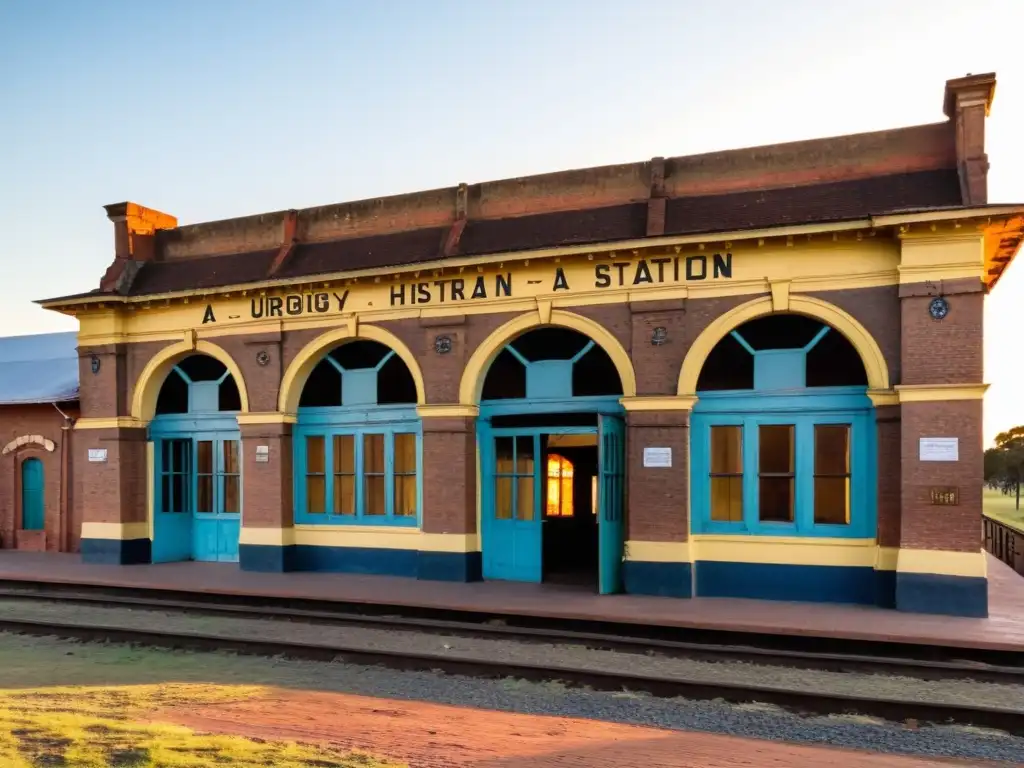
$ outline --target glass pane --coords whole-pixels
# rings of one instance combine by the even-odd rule
[[[571,473],[567,476],[563,475],[561,482],[562,483],[561,496],[561,512],[562,516],[569,517],[573,516],[574,512],[573,489],[573,481]]]
[[[849,425],[816,425],[814,429],[815,437],[815,475],[847,475],[850,470],[850,455],[849,446],[850,429]]]
[[[222,445],[224,470],[225,474],[238,474],[239,470],[238,441],[232,440],[225,440]]]
[[[790,425],[760,425],[759,430],[759,470],[761,474],[781,473],[785,474],[794,472],[794,427]]]
[[[531,436],[522,436],[516,438],[516,466],[515,473],[521,475],[532,475],[534,470],[534,438]]]
[[[496,474],[512,474],[513,470],[513,438],[509,437],[495,437]]]
[[[172,512],[176,511],[173,507],[173,483],[175,479],[173,476],[164,474],[161,478],[160,503],[160,510],[164,512]]]
[[[850,481],[848,477],[816,477],[814,483],[814,522],[821,524],[848,525],[850,521]]]
[[[334,480],[334,505],[333,512],[337,515],[355,515],[355,502],[356,480],[354,475],[335,475]]]
[[[711,426],[711,453],[710,470],[711,474],[739,474],[743,472],[742,459],[742,426]]]
[[[729,522],[743,521],[743,503],[742,494],[743,480],[742,476],[733,476],[729,477],[711,477],[711,519],[716,521]]]
[[[204,513],[213,513],[213,485],[214,479],[212,475],[200,475],[197,479],[198,492],[197,505],[197,512]]]
[[[385,479],[383,475],[365,477],[365,515],[381,516],[386,514],[385,495]]]
[[[310,436],[306,438],[307,470],[307,474],[323,474],[325,470],[325,441],[323,436]]]
[[[197,446],[197,470],[199,474],[212,474],[214,470],[213,465],[213,445],[212,441],[198,441]]]
[[[416,514],[416,475],[405,475],[403,476],[396,476],[394,480],[394,515],[404,517],[414,517]]]
[[[383,474],[385,470],[384,450],[385,444],[384,434],[366,434],[364,438],[363,470],[365,474]],[[383,511],[379,513],[368,512],[368,514],[383,514]]]
[[[326,498],[326,477],[322,475],[311,475],[306,477],[307,505],[307,512],[313,514],[324,514],[326,510],[325,500]]]
[[[509,477],[496,477],[495,498],[495,518],[499,520],[507,520],[512,518],[512,487],[513,480]]]
[[[761,476],[759,483],[759,515],[761,521],[774,522],[794,522],[794,479],[790,477],[767,477]]]
[[[394,472],[398,474],[415,474],[417,466],[416,445],[416,435],[411,433],[399,433],[394,435]]]
[[[547,481],[546,506],[546,514],[549,516],[557,516],[560,514],[561,488],[561,483],[557,476],[551,478],[550,471]],[[549,469],[550,467],[550,459],[549,461]]]
[[[526,521],[534,520],[534,479],[531,475],[527,477],[517,477],[516,519]]]
[[[165,511],[176,512],[180,513],[189,511],[191,487],[190,489],[191,474],[180,473],[173,476],[171,480],[173,499],[171,508],[165,508]]]
[[[224,507],[223,512],[228,513],[240,513],[240,508],[239,497],[240,477],[237,475],[227,475],[223,477],[224,485]]]
[[[335,435],[333,438],[333,464],[335,473],[350,474],[355,474],[355,454],[354,435]]]

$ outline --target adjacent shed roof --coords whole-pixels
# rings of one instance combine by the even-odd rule
[[[64,402],[78,399],[79,390],[79,362],[77,350],[77,334],[73,332],[54,333],[6,337],[0,337],[0,405],[7,405]]]

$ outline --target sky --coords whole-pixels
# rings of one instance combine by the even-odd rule
[[[0,0],[0,231],[4,231],[0,288],[0,333],[7,335],[74,329],[74,321],[35,306],[32,300],[92,289],[113,257],[113,232],[101,206],[126,199],[175,215],[182,224],[560,170],[883,129],[940,121],[945,79],[994,70],[1000,79],[987,131],[990,202],[1024,202],[1024,61],[1012,36],[1024,20],[1021,0],[863,0],[849,4],[807,0],[461,0],[167,0],[157,3],[92,0]],[[1024,420],[1023,357],[1015,348],[1024,306],[1024,264],[1014,264],[986,301],[985,440]]]

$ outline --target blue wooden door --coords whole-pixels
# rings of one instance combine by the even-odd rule
[[[191,438],[166,438],[155,440],[155,464],[154,468],[155,486],[152,555],[152,562],[172,562],[192,559],[192,506],[194,477],[192,464],[193,460],[193,442]]]
[[[22,462],[22,514],[21,529],[28,531],[44,530],[44,474],[42,461],[37,458],[28,458]]]
[[[240,527],[241,499],[240,445],[236,435],[219,435],[201,436],[195,440],[195,499],[192,518],[192,558],[198,561],[237,562]]]
[[[540,433],[489,433],[484,431],[483,462],[485,469],[483,503],[483,574],[485,578],[539,583],[542,579],[542,528],[541,501],[543,463],[540,459]]]
[[[610,594],[620,592],[622,588],[622,564],[625,536],[625,427],[621,418],[601,414],[599,418],[599,481],[598,496],[599,518],[599,594]]]

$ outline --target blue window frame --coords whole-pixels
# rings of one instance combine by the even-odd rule
[[[420,520],[422,493],[422,429],[414,407],[398,406],[378,406],[372,409],[303,408],[294,433],[295,451],[295,521],[300,524],[417,526]]]

